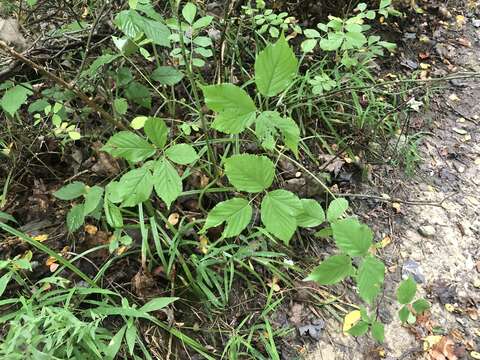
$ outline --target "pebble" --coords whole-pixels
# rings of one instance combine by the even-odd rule
[[[413,260],[409,259],[404,262],[404,263],[402,267],[402,278],[405,279],[409,277],[410,276],[418,283],[424,283],[425,281],[425,277],[423,273],[423,270],[420,264]]]
[[[419,226],[418,232],[421,233],[419,234],[426,238],[432,238],[435,236],[436,232],[435,228],[433,226],[429,225]]]
[[[480,19],[473,19],[472,22],[473,26],[477,28],[480,28]]]

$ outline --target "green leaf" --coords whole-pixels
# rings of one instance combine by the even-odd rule
[[[334,239],[338,247],[344,252],[352,256],[362,256],[366,255],[372,243],[373,233],[367,225],[361,223],[357,220],[349,217],[348,219],[340,220],[331,224]]]
[[[140,83],[134,81],[128,85],[125,91],[125,96],[132,101],[141,106],[147,109],[151,109],[151,97],[149,88]]]
[[[211,21],[212,23],[213,17],[211,16],[205,16],[195,21],[192,26],[194,30],[195,29],[200,29],[210,25]]]
[[[142,129],[144,127],[145,123],[148,119],[148,117],[144,116],[136,116],[130,123],[130,125],[133,129],[138,130]]]
[[[430,308],[430,304],[427,300],[423,299],[419,299],[414,302],[413,302],[412,306],[416,314],[421,314],[423,313]]]
[[[183,73],[170,66],[160,66],[151,74],[151,78],[156,81],[164,85],[168,85],[172,86],[180,82],[184,77]]]
[[[375,321],[372,323],[371,330],[372,337],[380,343],[383,343],[384,341],[385,336],[384,331],[384,324],[378,321]]]
[[[144,17],[142,29],[146,37],[151,40],[154,44],[166,47],[170,47],[170,39],[169,41],[170,33],[168,27],[159,21],[147,19]]]
[[[85,199],[84,206],[84,216],[86,216],[91,213],[97,208],[99,204],[102,199],[103,193],[104,191],[102,187],[98,186],[93,186],[92,188],[88,188],[86,194],[84,195]]]
[[[298,145],[300,138],[300,130],[293,119],[282,117],[277,111],[264,111],[257,117],[255,132],[257,137],[261,142],[263,147],[268,150],[273,150],[279,132],[282,135],[285,145],[298,157]]]
[[[0,279],[0,298],[1,298],[12,276],[12,273],[8,272],[7,273],[3,275]]]
[[[192,24],[195,18],[197,10],[197,8],[194,4],[189,2],[184,6],[182,10],[182,14],[185,20],[190,24]]]
[[[179,299],[178,297],[159,297],[161,298],[156,298],[151,300],[140,308],[139,311],[143,312],[148,313],[148,312],[157,311],[164,308],[175,301]]]
[[[317,201],[312,199],[301,199],[302,207],[302,211],[298,214],[296,219],[298,226],[308,228],[317,226],[321,224],[325,221],[325,214],[323,209]]]
[[[415,281],[410,277],[402,281],[399,286],[396,293],[398,302],[403,305],[408,304],[412,301],[415,296],[417,289],[417,285]]]
[[[359,290],[359,294],[361,298],[369,304],[371,304],[380,291],[384,280],[385,265],[381,261],[370,255],[365,257],[360,267],[359,267],[356,281]]]
[[[359,320],[354,326],[348,330],[348,333],[353,336],[361,336],[365,334],[368,331],[369,325],[368,323],[362,320]]]
[[[342,216],[344,215],[349,206],[349,204],[347,200],[343,198],[340,198],[333,200],[330,204],[327,210],[327,218],[329,222],[333,222],[337,220]]]
[[[112,360],[115,358],[120,349],[122,342],[127,326],[128,325],[124,325],[112,338],[109,343],[107,349],[106,347],[105,355],[107,359]]]
[[[5,212],[0,211],[0,222],[7,222],[9,221],[17,223],[17,222],[13,216]]]
[[[239,198],[235,198],[218,203],[208,214],[206,221],[201,232],[205,232],[207,229],[218,226],[224,222],[226,223],[222,236],[226,238],[237,236],[246,228],[250,221],[252,216],[252,208],[247,200]]]
[[[329,33],[327,37],[328,38],[322,38],[320,41],[320,48],[325,51],[334,51],[338,50],[341,46],[344,39],[344,34],[342,33]]]
[[[176,200],[182,191],[182,181],[176,170],[168,160],[164,159],[159,159],[156,163],[154,169],[154,184],[155,190],[157,194],[166,204],[169,209],[172,202]]]
[[[104,205],[104,210],[107,223],[112,227],[116,229],[124,227],[123,226],[123,218],[120,210],[118,207],[108,200],[105,200]]]
[[[352,262],[350,256],[346,255],[337,255],[329,257],[325,260],[318,266],[309,274],[305,281],[314,281],[321,285],[331,285],[337,283],[341,281],[348,276],[354,273],[353,272]]]
[[[0,102],[0,106],[2,107],[4,111],[12,116],[15,114],[26,101],[29,95],[34,94],[31,90],[25,86],[17,85],[7,90],[6,90]]]
[[[145,133],[150,141],[156,145],[159,149],[163,149],[167,141],[168,137],[169,130],[167,126],[163,120],[157,117],[149,117],[146,121],[144,125],[144,129]]]
[[[116,16],[114,22],[121,31],[130,38],[133,39],[138,38],[143,32],[154,44],[167,47],[171,45],[169,40],[170,34],[169,29],[164,24],[157,20],[152,20],[144,17],[135,10],[131,9],[122,11]]]
[[[155,148],[145,140],[139,136],[129,131],[120,131],[111,137],[102,148],[102,151],[104,151],[115,157],[120,157],[124,158],[130,162],[134,163],[142,161],[150,157],[155,154]]]
[[[53,193],[54,196],[59,199],[64,200],[72,200],[77,198],[85,194],[86,192],[86,187],[84,183],[82,182],[76,181],[64,186],[58,190]]]
[[[84,208],[83,204],[78,204],[74,206],[73,206],[71,210],[68,212],[66,221],[69,232],[73,232],[79,229],[84,223],[85,217],[84,212]]]
[[[403,323],[407,322],[407,321],[411,314],[407,306],[403,306],[399,311],[398,313],[400,321]]]
[[[316,39],[307,39],[301,43],[301,48],[303,52],[308,53],[312,51],[316,46],[318,42],[318,40]]]
[[[273,181],[275,168],[273,162],[265,156],[261,156],[248,154],[242,154],[240,155],[235,155],[225,160],[225,173],[230,183],[238,190],[253,193],[260,192],[270,187]]]
[[[127,327],[127,329],[125,335],[125,339],[128,347],[129,353],[131,356],[133,354],[136,340],[137,338],[137,331],[136,327],[133,322]]]
[[[297,71],[298,62],[293,51],[289,46],[283,34],[282,34],[275,44],[270,44],[262,51],[258,55],[255,62],[255,80],[258,90],[262,95],[270,97],[278,94],[290,85]]]
[[[114,101],[114,108],[117,113],[121,115],[125,115],[128,109],[128,103],[126,99],[122,98],[116,98]]]
[[[345,41],[342,46],[343,50],[349,49],[360,48],[367,43],[367,38],[361,32],[357,32],[352,31],[345,33]]]
[[[283,241],[288,245],[289,242],[294,233],[297,228],[297,224],[296,217],[302,209],[302,204],[296,195],[286,190],[276,190],[267,193],[263,199],[261,205],[261,219],[267,230],[269,232]]]
[[[127,207],[131,207],[139,204],[149,199],[153,188],[153,180],[151,172],[145,167],[135,169],[131,170],[123,175],[120,179],[116,187],[113,190],[117,193],[113,197],[122,201],[122,206]],[[109,194],[109,199],[112,199]]]
[[[177,144],[168,148],[165,152],[165,154],[169,159],[175,163],[182,165],[190,164],[198,159],[198,154],[192,146],[188,144]]]
[[[228,134],[237,134],[241,132],[254,122],[257,109],[253,101],[246,92],[246,91],[235,85],[231,84],[222,84],[201,87],[205,98],[205,102],[208,108],[218,113],[212,125],[213,128]]]

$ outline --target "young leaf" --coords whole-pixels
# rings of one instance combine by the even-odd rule
[[[86,192],[86,187],[84,183],[82,182],[76,181],[64,186],[52,194],[57,198],[63,200],[72,200],[81,196],[85,194]]]
[[[337,220],[342,216],[343,216],[349,206],[349,204],[347,200],[343,198],[337,198],[331,202],[327,210],[327,218],[329,222],[333,222]]]
[[[359,294],[361,298],[369,304],[371,304],[380,291],[384,280],[385,265],[381,261],[370,255],[363,260],[363,261],[360,267],[359,267],[356,281],[359,290]]]
[[[138,135],[128,131],[120,131],[111,137],[102,148],[102,151],[104,151],[115,157],[120,157],[124,158],[130,162],[134,163],[142,161],[152,156],[155,152],[155,148],[149,143]]]
[[[68,212],[66,221],[68,230],[71,232],[73,232],[79,229],[84,223],[85,217],[84,212],[84,208],[83,204],[78,204],[74,206],[73,206],[71,210]]]
[[[17,85],[7,90],[6,90],[0,102],[0,106],[2,107],[4,111],[12,116],[15,114],[26,101],[29,95],[34,94],[31,90],[25,86]]]
[[[405,305],[405,304],[409,304],[413,299],[416,293],[417,289],[417,285],[415,281],[410,277],[401,282],[397,290],[397,299],[399,303]]]
[[[178,297],[158,297],[160,298],[155,298],[151,300],[140,308],[139,311],[147,313],[149,312],[161,310],[170,304],[179,299]]]
[[[349,218],[335,222],[331,224],[334,239],[338,247],[344,252],[352,256],[362,256],[366,255],[372,243],[373,233],[367,225],[360,223],[357,219]]]
[[[96,209],[102,198],[103,194],[104,191],[102,187],[98,186],[92,186],[94,187],[88,189],[86,194],[84,195],[85,199],[84,206],[84,215],[86,216],[91,213]]]
[[[371,330],[372,337],[380,343],[383,343],[384,341],[385,336],[384,333],[384,324],[378,321],[375,321],[372,323]]]
[[[117,193],[116,196],[120,198],[124,207],[131,207],[139,204],[149,199],[153,188],[153,180],[151,172],[145,166],[143,167],[131,170],[121,177],[116,188]],[[110,195],[108,199],[112,199]]]
[[[420,299],[413,302],[412,306],[416,314],[421,314],[430,308],[430,304],[427,300],[423,299]]]
[[[296,219],[298,226],[308,228],[317,226],[321,224],[325,221],[325,214],[323,209],[317,201],[312,199],[301,199],[302,207],[302,211],[298,214]]]
[[[126,99],[122,98],[116,98],[113,103],[115,111],[119,114],[122,115],[126,114],[126,113],[128,109],[128,103]]]
[[[222,84],[201,87],[205,98],[205,102],[208,108],[218,113],[212,125],[213,128],[228,134],[237,134],[241,132],[254,122],[257,109],[253,101],[245,91],[237,86],[232,84]]]
[[[294,120],[290,118],[285,118],[275,111],[264,111],[257,117],[255,132],[257,137],[261,142],[263,147],[268,150],[273,150],[276,140],[278,131],[282,135],[285,145],[292,150],[296,157],[298,154],[298,145],[300,138],[300,130]]]
[[[297,227],[296,217],[301,210],[302,212],[302,204],[296,195],[286,190],[276,190],[267,193],[263,199],[261,205],[261,219],[267,230],[269,232],[284,241],[287,246]]]
[[[265,156],[252,155],[248,154],[242,154],[240,155],[235,155],[225,160],[225,173],[230,183],[238,190],[253,193],[260,192],[270,187],[273,181],[275,168],[273,162]]]
[[[288,87],[291,83],[297,71],[298,62],[293,51],[289,46],[283,34],[282,34],[275,44],[270,44],[262,51],[258,55],[255,62],[255,81],[258,89],[261,94],[268,97],[275,96]]]
[[[168,160],[164,159],[159,159],[156,163],[154,169],[154,187],[157,194],[166,204],[169,209],[172,202],[175,201],[182,191],[182,181],[175,168],[171,164]]]
[[[165,155],[172,161],[177,164],[184,165],[190,164],[198,159],[198,154],[192,146],[188,144],[177,144],[170,147],[165,151]]]
[[[325,260],[318,266],[309,274],[305,281],[314,281],[321,285],[331,285],[337,283],[341,281],[345,278],[353,273],[353,269],[351,259],[348,255],[336,255],[330,257]]]
[[[156,81],[157,81],[163,85],[168,85],[172,86],[180,82],[184,77],[183,73],[170,66],[160,66],[151,74],[151,78]]]
[[[225,238],[237,236],[244,230],[251,220],[252,214],[252,208],[247,200],[239,198],[235,198],[218,203],[210,212],[209,212],[205,223],[201,232],[205,232],[207,229],[218,226],[226,221],[226,225],[222,234]]]
[[[144,129],[145,133],[150,141],[156,145],[161,150],[165,145],[167,141],[169,129],[163,120],[159,118],[155,117],[149,117],[146,121],[144,125]]]
[[[403,306],[399,311],[398,313],[400,321],[403,323],[407,322],[407,321],[411,314],[407,306]]]

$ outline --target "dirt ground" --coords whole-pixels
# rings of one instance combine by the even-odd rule
[[[480,221],[480,80],[468,79],[450,80],[433,98],[429,109],[411,120],[430,126],[431,132],[424,133],[419,150],[422,160],[420,167],[413,178],[394,178],[395,169],[387,167],[375,168],[376,178],[391,178],[384,186],[385,193],[412,202],[426,202],[432,205],[423,205],[404,203],[395,204],[396,214],[384,217],[383,227],[375,223],[377,237],[381,239],[387,236],[392,240],[382,254],[389,272],[386,276],[387,287],[379,315],[385,323],[386,340],[382,347],[364,338],[357,339],[343,335],[339,322],[327,322],[324,336],[311,350],[306,359],[310,360],[365,359],[430,359],[435,360],[478,359],[480,348],[480,249],[479,245]],[[465,16],[461,29],[440,29],[433,33],[434,48],[437,55],[444,56],[443,63],[435,65],[436,70],[431,70],[439,76],[458,71],[480,71],[480,26],[478,13],[471,17]],[[401,326],[397,314],[399,308],[394,298],[397,285],[408,274],[412,274],[419,285],[419,293],[433,303],[430,316],[408,328]],[[438,341],[443,335],[447,345],[425,345],[425,340]],[[369,188],[363,188],[363,193],[368,192]],[[362,207],[361,199],[357,204]]]

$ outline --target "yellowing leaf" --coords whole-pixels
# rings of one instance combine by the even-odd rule
[[[166,227],[167,229],[169,224],[173,226],[175,226],[179,221],[179,217],[180,217],[178,213],[171,213],[168,218],[167,220],[168,224],[166,224]]]
[[[49,236],[48,234],[39,234],[41,235],[37,235],[33,237],[32,238],[32,239],[39,242],[43,242],[47,240]]]
[[[426,351],[430,349],[438,343],[439,343],[443,336],[441,335],[431,335],[424,338],[424,342],[423,347],[425,352]]]
[[[116,251],[117,255],[121,255],[129,248],[126,246],[120,246]]]
[[[361,313],[359,310],[355,310],[345,315],[343,325],[343,330],[344,334],[348,334],[348,332],[361,318]]]
[[[453,312],[455,311],[455,307],[451,304],[447,304],[449,303],[445,304],[445,309],[449,312]]]
[[[201,235],[199,241],[199,247],[200,251],[204,254],[207,254],[208,252],[208,243],[209,241],[207,237],[203,235]]]
[[[381,241],[379,244],[380,246],[378,247],[383,248],[384,248],[389,245],[392,241],[390,237],[389,236],[385,236]]]
[[[94,235],[98,232],[98,228],[95,226],[90,224],[86,224],[84,228],[85,232],[89,234],[90,235]]]

